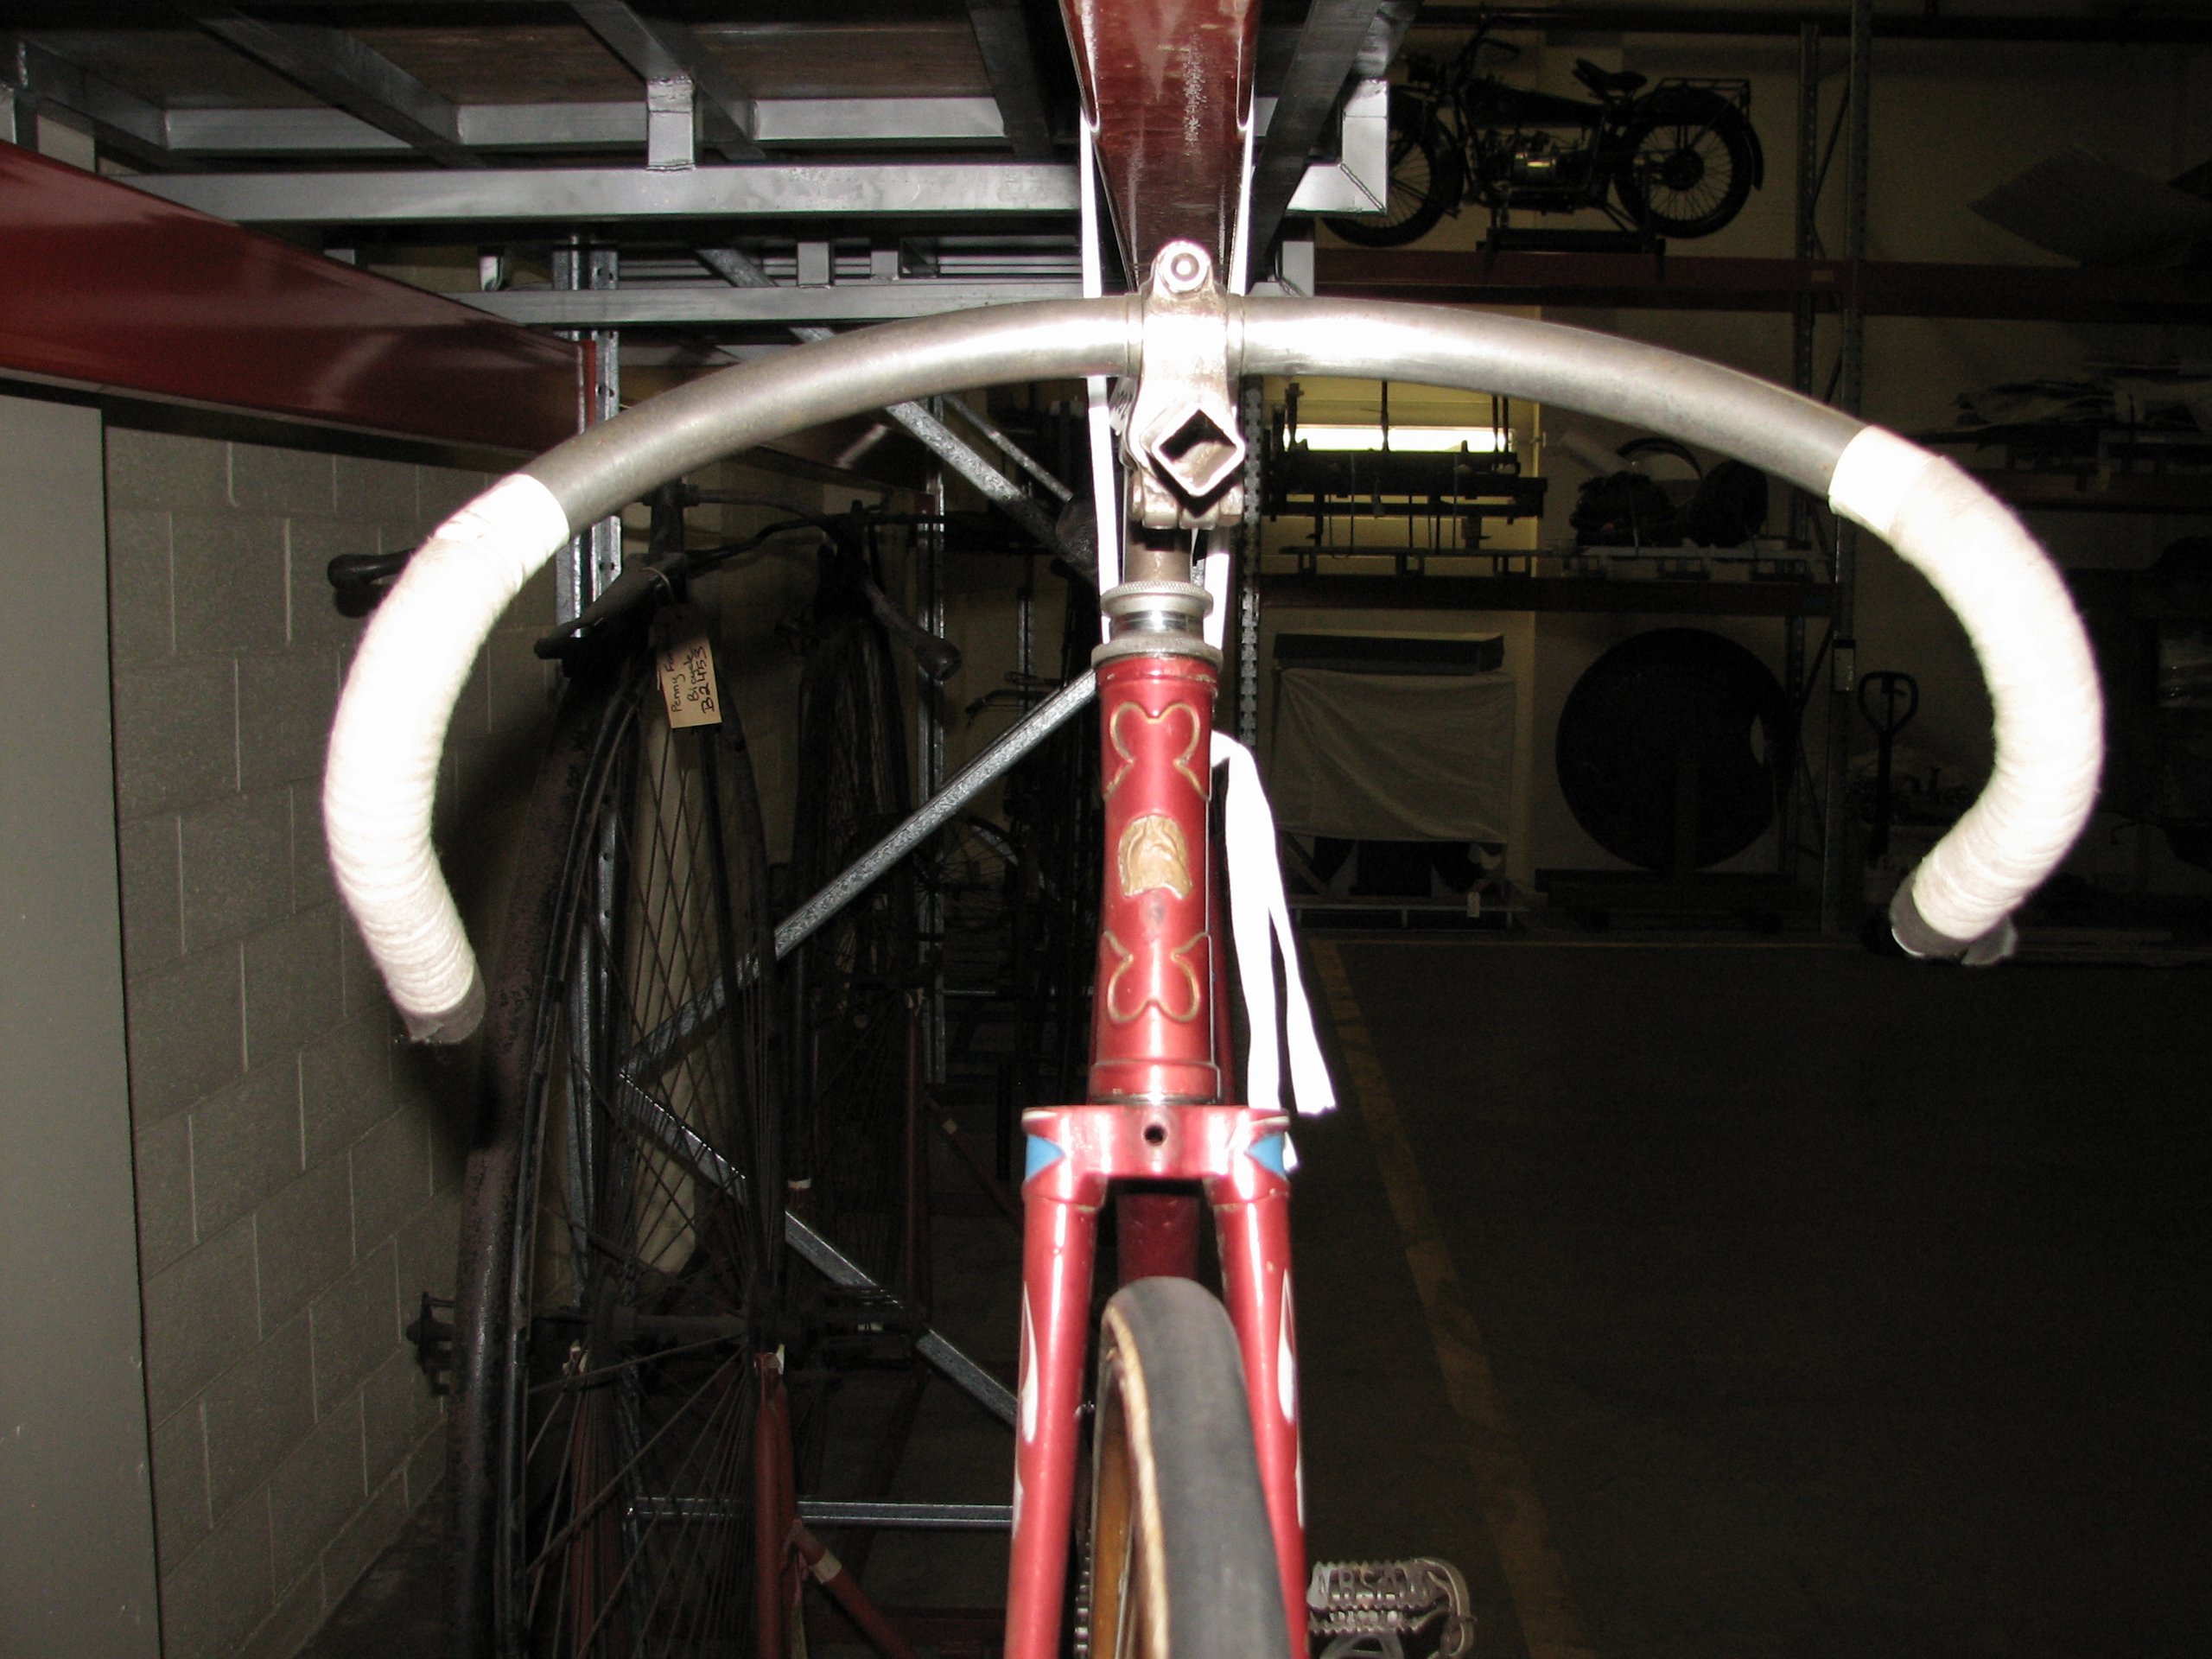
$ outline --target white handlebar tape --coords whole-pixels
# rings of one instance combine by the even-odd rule
[[[1899,943],[1916,955],[1963,957],[1969,963],[1997,960],[2012,948],[2010,913],[2064,858],[2094,807],[2102,764],[2104,718],[2094,660],[2073,603],[2056,569],[2013,515],[1961,468],[1880,428],[1867,427],[1844,448],[1833,474],[1829,499],[1835,511],[1875,533],[1923,574],[1961,620],[1980,664],[1994,709],[1996,760],[1990,782],[1976,803],[1913,873],[1891,909]]]
[[[363,635],[333,724],[324,789],[325,826],[335,880],[412,1039],[454,1043],[468,1036],[483,1015],[484,990],[474,953],[431,845],[432,815],[440,758],[456,701],[484,641],[524,582],[572,533],[552,493],[533,477],[508,475],[446,521],[417,551]]]

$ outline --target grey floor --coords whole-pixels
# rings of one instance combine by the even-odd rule
[[[2201,970],[2025,967],[1958,973],[1804,944],[1397,940],[1329,943],[1379,1076],[1345,1051],[1346,1109],[1299,1131],[1300,1311],[1313,1549],[1324,1558],[1445,1554],[1465,1570],[1480,1617],[1481,1659],[1765,1656],[2202,1654],[2212,1643],[2212,976]],[[989,1359],[1010,1357],[1011,1236],[944,1175],[938,1243],[944,1317]],[[321,1659],[426,1651],[430,1530],[364,1585],[313,1649]],[[990,1498],[1005,1485],[1003,1434],[948,1390],[932,1389],[900,1485],[918,1494]],[[971,1605],[996,1593],[1003,1545],[972,1539],[944,1548],[899,1539],[876,1548],[867,1578],[887,1604]],[[1408,1239],[1408,1203],[1434,1230]],[[1469,1421],[1471,1374],[1487,1415]]]

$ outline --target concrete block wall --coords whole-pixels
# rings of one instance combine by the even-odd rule
[[[361,626],[335,612],[322,570],[332,555],[408,547],[486,480],[454,469],[110,427],[106,456],[116,763],[130,1077],[164,1652],[168,1659],[289,1655],[315,1627],[443,1473],[442,1414],[401,1333],[423,1289],[449,1294],[472,1073],[470,1058],[398,1047],[394,1017],[331,886],[318,811],[322,750],[346,662]],[[548,677],[528,647],[552,609],[543,580],[520,598],[465,694],[441,802],[472,920],[494,913],[505,829],[523,795],[547,708]]]

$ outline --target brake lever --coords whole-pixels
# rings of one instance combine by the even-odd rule
[[[639,558],[627,563],[612,582],[574,618],[558,626],[533,643],[534,654],[543,659],[565,662],[582,650],[604,625],[630,612],[659,590],[673,595],[677,588],[669,570],[684,556],[679,554]]]
[[[862,575],[859,582],[870,609],[880,624],[910,652],[921,671],[933,684],[943,685],[963,666],[963,653],[948,641],[922,627],[897,607],[872,578]]]
[[[365,616],[378,605],[392,582],[404,571],[416,550],[410,548],[390,553],[374,554],[342,554],[331,558],[326,565],[326,579],[333,588],[335,605],[340,613],[352,619]]]

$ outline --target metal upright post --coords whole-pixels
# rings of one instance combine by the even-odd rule
[[[620,572],[622,556],[619,517],[597,523],[556,556],[556,621],[570,620]],[[602,330],[563,333],[586,347],[580,358],[577,419],[580,430],[611,417],[620,408],[620,331]],[[574,241],[553,250],[553,286],[568,290],[601,290],[614,289],[619,282],[619,252],[613,249],[592,249]]]
[[[922,530],[918,543],[917,609],[920,624],[927,632],[942,638],[946,626],[944,582],[946,493],[944,467],[933,460],[929,470],[928,502],[933,522]],[[924,933],[940,942],[931,978],[925,1027],[925,1072],[930,1084],[942,1084],[945,1075],[949,1029],[946,1005],[945,946],[947,912],[941,884],[924,884]],[[925,676],[918,676],[918,712],[921,755],[921,798],[925,803],[940,791],[944,776],[945,753],[944,695],[942,687]],[[943,403],[932,399],[932,413],[942,420]]]
[[[1821,25],[1808,22],[1800,27],[1799,43],[1795,257],[1803,261],[1816,257],[1818,245],[1817,216],[1821,183],[1819,146],[1821,119]],[[1792,303],[1792,386],[1802,394],[1813,395],[1816,311],[1815,297],[1808,291]],[[1809,540],[1811,502],[1804,492],[1792,492],[1791,541],[1802,545]]]
[[[1808,22],[1799,29],[1795,257],[1802,261],[1815,257],[1818,246],[1817,214],[1821,181],[1819,164],[1821,42],[1820,24]],[[1775,758],[1784,773],[1777,827],[1777,874],[1786,883],[1795,883],[1799,866],[1799,845],[1807,804],[1800,755],[1801,730],[1791,732],[1786,751]],[[1816,308],[1810,292],[1800,296],[1792,304],[1792,388],[1802,394],[1814,395]],[[1793,697],[1800,696],[1805,668],[1806,618],[1801,611],[1783,620],[1785,679]],[[1794,489],[1789,493],[1789,540],[1793,549],[1808,547],[1812,539],[1814,503],[1805,491]]]
[[[1836,524],[1834,563],[1834,641],[1831,654],[1826,777],[1822,926],[1827,932],[1842,931],[1855,906],[1846,789],[1855,678],[1855,591],[1857,533],[1855,527],[1840,519]],[[1847,96],[1849,101],[1844,257],[1847,264],[1836,404],[1853,414],[1860,412],[1863,393],[1865,315],[1859,289],[1866,251],[1872,19],[1872,0],[1852,0]]]

